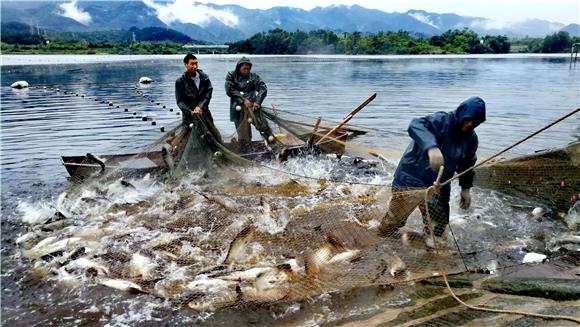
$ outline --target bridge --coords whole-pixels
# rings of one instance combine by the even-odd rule
[[[225,53],[229,47],[228,45],[193,45],[187,44],[182,46],[184,47],[182,48],[191,49],[194,51],[197,51],[197,54],[200,54],[200,52],[207,53],[211,52],[212,54],[219,53]]]

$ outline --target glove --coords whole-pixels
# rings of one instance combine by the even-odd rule
[[[429,165],[434,171],[438,172],[440,167],[444,164],[444,160],[443,155],[439,148],[435,147],[428,150]]]
[[[459,205],[461,209],[468,209],[470,206],[471,202],[470,189],[468,188],[463,188],[460,195],[461,196]]]

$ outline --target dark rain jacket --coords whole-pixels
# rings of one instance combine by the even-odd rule
[[[259,75],[251,72],[247,77],[243,77],[239,72],[240,65],[247,64],[252,65],[251,61],[246,57],[242,57],[238,62],[234,71],[228,72],[225,82],[225,87],[226,93],[230,98],[230,121],[237,122],[240,118],[240,112],[235,110],[235,107],[239,105],[242,106],[245,98],[253,102],[257,102],[261,105],[267,95],[267,87],[264,81],[260,77]]]
[[[175,81],[175,95],[177,104],[182,112],[182,120],[183,124],[188,124],[194,121],[191,113],[198,105],[203,111],[203,115],[213,121],[209,108],[209,104],[212,97],[213,89],[210,79],[203,71],[198,69],[197,72],[200,78],[200,83],[199,90],[196,86],[194,81],[186,72]]]
[[[473,97],[462,102],[456,110],[451,112],[437,112],[427,116],[413,119],[408,128],[408,132],[413,140],[407,148],[401,159],[394,176],[393,187],[429,187],[434,183],[438,173],[431,169],[427,153],[429,149],[437,147],[441,150],[444,160],[444,171],[441,182],[448,180],[457,172],[461,172],[475,164],[477,159],[476,154],[478,146],[478,139],[474,129],[467,133],[459,133],[463,120],[469,117],[479,124],[485,121],[485,103],[480,97]],[[459,178],[459,183],[462,188],[472,188],[474,175],[472,170]],[[450,184],[441,188],[439,199],[443,202],[448,203],[450,194]]]

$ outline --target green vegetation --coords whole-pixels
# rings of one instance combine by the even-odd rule
[[[230,45],[229,52],[234,53],[240,52],[258,54],[306,54],[310,53],[333,54],[423,54],[472,53],[506,53],[510,51],[510,44],[506,36],[486,36],[482,38],[474,32],[466,29],[462,30],[450,30],[440,35],[429,38],[415,37],[406,31],[390,32],[380,32],[376,34],[364,35],[358,31],[350,34],[345,33],[340,36],[330,31],[318,30],[307,33],[302,31],[288,32],[278,29],[263,33],[259,33],[246,40],[240,41]]]
[[[512,47],[518,50],[513,52],[532,53],[569,53],[573,43],[580,43],[580,37],[570,37],[569,33],[564,31],[560,31],[542,38],[528,38],[512,39],[511,41]]]
[[[46,31],[41,35],[35,32],[34,28],[24,24],[12,22],[1,24],[2,31],[0,49],[3,54],[175,54],[184,52],[182,45],[187,43],[204,44],[206,42],[194,40],[184,34],[167,28],[149,27],[141,29],[134,27],[128,30],[115,30],[88,32],[62,32]]]
[[[505,36],[480,36],[473,31],[467,29],[459,30],[450,30],[440,35],[429,37],[421,37],[405,31],[365,34],[358,32],[337,34],[331,31],[324,30],[288,32],[280,29],[276,29],[263,33],[258,33],[248,39],[229,44],[228,53],[271,54],[396,54],[496,54],[513,52],[522,53],[556,53],[569,52],[572,44],[580,42],[580,37],[571,37],[567,32],[561,31],[542,38],[529,38],[509,39]],[[151,27],[140,29],[134,27],[128,30],[115,30],[77,33],[45,31],[43,35],[35,34],[34,29],[27,25],[19,23],[2,23],[1,45],[0,50],[4,54],[173,54],[185,52],[182,45],[186,43],[195,44],[207,44],[202,41],[194,40],[184,34],[167,28]]]
[[[433,36],[429,38],[417,37],[406,31],[390,32],[381,32],[374,34],[364,35],[359,32],[338,35],[330,31],[320,30],[312,31],[307,33],[302,31],[288,32],[280,29],[276,29],[265,33],[258,33],[248,39],[230,44],[229,53],[272,54],[307,54],[311,53],[320,54],[418,54],[497,54],[513,52],[552,53],[569,52],[572,44],[580,41],[577,37],[571,38],[567,32],[558,32],[543,38],[534,38],[518,39],[511,41],[505,36],[480,36],[473,31],[467,29],[459,30],[450,30],[440,35]]]
[[[176,54],[185,52],[181,44],[172,42],[161,41],[147,42],[109,42],[107,41],[97,42],[62,40],[57,39],[47,44],[11,44],[3,42],[0,43],[0,51],[4,54]]]

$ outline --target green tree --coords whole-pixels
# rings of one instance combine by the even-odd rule
[[[561,31],[545,37],[542,46],[542,53],[557,53],[564,52],[565,49],[569,49],[571,44],[571,39],[569,33],[565,31]]]

